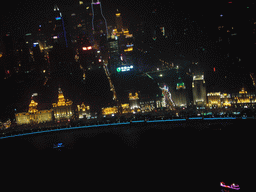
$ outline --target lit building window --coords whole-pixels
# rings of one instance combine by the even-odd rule
[[[83,1],[79,1],[80,6],[82,3],[83,5]]]

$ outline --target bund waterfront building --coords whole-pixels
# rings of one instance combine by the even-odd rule
[[[83,101],[81,105],[77,105],[78,113],[78,118],[80,119],[85,118],[90,119],[91,117],[90,111],[90,107],[85,105]]]
[[[86,118],[86,119],[90,119],[91,117],[90,106],[86,106],[83,101],[81,105],[77,105],[77,114],[77,118],[74,117],[75,112],[73,111],[72,106],[73,102],[71,100],[65,99],[62,91],[59,87],[58,94],[58,99],[57,103],[52,104],[53,108],[51,109],[43,110],[39,110],[37,109],[38,103],[34,101],[33,96],[29,105],[29,107],[28,112],[24,112],[18,113],[15,114],[16,120],[17,125],[28,124],[36,124],[56,121],[66,121],[66,120],[70,121],[72,119],[71,118],[76,120]]]
[[[52,109],[48,110],[42,110],[38,111],[37,107],[38,103],[36,103],[32,98],[30,105],[29,103],[29,108],[28,112],[24,112],[15,114],[16,121],[17,125],[28,124],[39,123],[43,123],[54,120],[53,119],[53,116]]]
[[[66,99],[64,97],[63,93],[60,87],[59,89],[58,97],[58,101],[59,102],[51,104],[53,105],[53,109],[55,120],[60,121],[58,120],[67,119],[71,119],[72,115],[73,117],[73,112],[71,108],[73,102],[67,99],[67,102]]]

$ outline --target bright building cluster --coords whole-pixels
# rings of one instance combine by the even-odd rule
[[[33,96],[29,105],[29,107],[28,112],[17,113],[15,114],[16,120],[17,125],[28,124],[36,124],[49,122],[56,121],[58,122],[63,121],[70,121],[71,119],[75,119],[75,111],[72,107],[73,102],[71,100],[65,99],[62,91],[59,87],[58,94],[58,99],[57,103],[53,103],[53,108],[48,110],[39,110],[37,109],[38,103],[34,101]],[[83,102],[81,105],[77,105],[77,114],[79,119],[86,118],[86,119],[91,117],[90,112],[90,107],[85,105]]]

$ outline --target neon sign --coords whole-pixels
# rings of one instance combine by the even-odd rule
[[[117,72],[122,72],[131,71],[129,70],[133,69],[133,65],[129,66],[127,66],[119,67],[117,68]]]
[[[57,17],[54,19],[58,20],[61,20],[61,17]]]

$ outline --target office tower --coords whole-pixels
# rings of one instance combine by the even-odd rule
[[[116,24],[117,30],[118,32],[122,32],[123,26],[123,24],[121,14],[118,10],[117,8],[116,19]]]
[[[120,56],[119,44],[118,37],[116,36],[112,36],[112,37],[108,39],[108,46],[109,56],[108,67],[111,74],[112,72],[112,74],[116,72],[117,67],[119,66],[121,61]]]
[[[68,22],[68,31],[70,32],[71,42],[74,49],[76,49],[78,38],[80,38],[80,35],[87,35],[91,43],[93,41],[92,32],[92,11],[91,4],[90,2],[78,1],[77,1],[75,5],[71,7],[67,8]]]
[[[62,13],[61,14],[60,10],[56,4],[54,7],[55,16],[55,20],[54,21],[55,25],[53,31],[54,31],[54,35],[51,37],[54,39],[54,43],[56,43],[62,46],[68,47],[67,36],[66,30],[65,27],[64,19]]]
[[[99,0],[96,1],[98,2],[94,2],[94,0],[92,0],[91,7],[92,5],[92,28],[94,32],[95,33],[99,33],[97,34],[103,35],[107,37],[108,33],[107,24],[107,22],[102,12],[101,2],[99,2]]]
[[[93,43],[93,48],[97,50],[98,51],[100,51],[98,55],[98,59],[99,63],[102,63],[107,61],[108,60],[107,41],[108,33],[107,22],[102,12],[101,2],[99,2],[99,0],[96,2],[92,1],[91,5],[92,9],[92,26],[94,42]]]
[[[123,24],[121,14],[117,8],[116,17],[116,28],[113,29],[112,34],[118,37],[119,41],[120,58],[121,60],[122,65],[131,66],[131,65],[135,66],[134,63],[135,65],[133,54],[134,54],[133,49],[134,51],[134,41],[133,34],[130,34],[128,28],[124,27]]]
[[[182,80],[180,76],[178,79],[177,85],[176,83],[176,90],[173,92],[172,97],[174,102],[176,106],[181,107],[186,107],[187,105],[187,90],[185,84]]]
[[[95,56],[95,51],[89,40],[89,39],[86,34],[80,34],[77,39],[76,52],[79,57],[77,61],[79,64],[80,62],[80,67],[81,67],[86,70],[87,69],[91,69],[98,63]]]
[[[199,107],[204,107],[206,104],[206,87],[204,77],[204,75],[194,75],[193,78],[192,86],[193,98],[194,105],[198,106]]]
[[[3,44],[3,49],[2,56],[1,58],[2,62],[6,77],[8,77],[12,74],[15,73],[17,65],[17,61],[15,57],[15,42],[14,38],[10,33],[6,33],[2,38]]]

